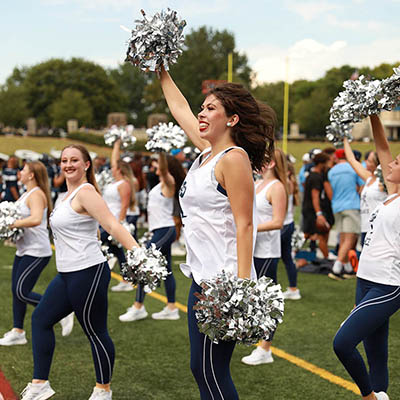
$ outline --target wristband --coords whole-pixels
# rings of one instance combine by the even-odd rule
[[[318,211],[316,214],[316,216],[320,216],[324,214],[323,213],[322,211]]]

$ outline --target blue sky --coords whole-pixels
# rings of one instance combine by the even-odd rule
[[[400,60],[400,0],[338,0],[332,1],[280,0],[214,0],[210,1],[168,0],[1,0],[0,5],[0,32],[1,42],[0,85],[9,76],[15,66],[32,65],[53,57],[63,58],[80,57],[94,61],[106,67],[114,67],[123,62],[129,34],[121,29],[120,24],[132,29],[135,20],[141,17],[140,8],[151,14],[167,7],[174,9],[187,21],[186,34],[204,24],[218,30],[226,29],[234,33],[237,49],[248,56],[251,67],[256,71],[258,82],[272,82],[285,78],[285,59],[289,57],[289,80],[303,78],[312,80],[320,77],[330,68],[347,64],[372,67],[384,62],[392,63]]]

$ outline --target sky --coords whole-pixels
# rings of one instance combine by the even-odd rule
[[[251,67],[256,73],[257,82],[275,82],[286,78],[290,81],[301,79],[315,80],[323,76],[328,69],[348,64],[357,67],[367,66],[374,67],[384,62],[391,63],[400,62],[400,0],[337,0],[333,1],[297,0],[214,0],[208,1],[176,0],[0,0],[0,56],[0,84],[4,83],[15,67],[30,66],[51,58],[62,58],[81,57],[95,62],[105,67],[116,67],[124,61],[129,33],[121,29],[120,25],[133,29],[136,20],[141,18],[140,9],[144,9],[148,15],[169,7],[187,22],[184,34],[205,25],[216,30],[227,30],[234,34],[237,50],[247,55]]]

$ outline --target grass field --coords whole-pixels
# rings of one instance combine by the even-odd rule
[[[189,367],[189,347],[186,316],[182,311],[180,321],[155,321],[151,319],[122,324],[117,318],[132,302],[134,292],[114,293],[109,291],[109,329],[116,348],[116,359],[112,386],[114,400],[194,400],[200,397]],[[322,275],[299,273],[299,284],[303,297],[301,301],[287,302],[283,324],[279,326],[273,345],[278,349],[312,364],[311,369],[318,367],[324,370],[321,375],[333,374],[337,377],[351,381],[332,351],[332,340],[338,327],[353,306],[355,279],[337,283]],[[294,400],[298,399],[319,400],[355,399],[360,398],[355,393],[327,380],[320,376],[294,364],[286,359],[276,356],[273,364],[250,367],[241,363],[240,359],[251,351],[252,347],[236,346],[231,365],[232,374],[241,399],[248,400],[270,399],[275,400]],[[84,400],[89,397],[95,379],[89,343],[77,324],[71,335],[63,338],[58,324],[55,328],[57,343],[50,378],[52,386],[56,391],[55,400]],[[24,346],[0,347],[0,368],[17,393],[31,380],[33,366],[31,348],[31,336],[30,319],[32,309],[29,305],[25,323],[29,344]],[[11,270],[15,249],[0,245],[0,290],[2,297],[0,304],[0,335],[12,327],[12,300],[10,290]],[[400,392],[400,361],[397,355],[400,344],[400,316],[395,314],[391,322],[390,351],[389,366],[391,374],[390,397],[395,400]],[[177,301],[185,305],[190,283],[179,270],[178,264],[183,258],[174,257],[174,271],[177,282]],[[42,274],[35,288],[39,292],[43,292],[55,273],[54,258]],[[149,313],[158,311],[164,306],[161,301],[147,295],[145,304]],[[284,288],[288,284],[284,268],[281,264],[279,270],[279,280]],[[111,286],[118,282],[112,278]],[[158,292],[165,295],[162,287]]]

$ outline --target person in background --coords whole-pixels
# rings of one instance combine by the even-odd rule
[[[19,172],[18,158],[12,154],[7,161],[6,167],[3,170],[2,179],[5,186],[3,201],[7,201],[14,202],[19,199],[18,178],[18,170]]]

